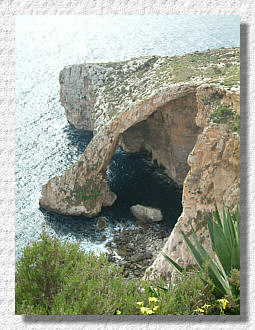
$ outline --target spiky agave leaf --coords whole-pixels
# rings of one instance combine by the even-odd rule
[[[240,215],[238,206],[236,214],[231,215],[229,210],[225,211],[225,205],[223,204],[222,220],[221,221],[217,207],[215,204],[214,221],[207,212],[205,215],[207,221],[212,248],[215,253],[215,260],[212,259],[198,240],[193,227],[191,223],[192,236],[195,244],[194,246],[182,230],[181,232],[187,246],[193,257],[201,270],[204,264],[208,261],[208,274],[214,285],[216,293],[220,296],[224,296],[226,294],[235,295],[233,287],[229,281],[229,276],[232,268],[240,269]],[[183,269],[174,261],[166,255],[163,254],[165,258],[179,273],[183,274]]]

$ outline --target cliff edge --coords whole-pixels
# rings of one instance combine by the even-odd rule
[[[202,243],[207,246],[208,240],[203,211],[214,209],[214,202],[220,208],[223,200],[231,209],[240,199],[239,158],[240,140],[238,131],[240,123],[239,59],[239,49],[219,49],[179,56],[169,57],[150,56],[113,63],[96,63],[76,65],[65,67],[60,74],[60,90],[61,102],[64,107],[68,121],[77,128],[93,131],[94,136],[82,157],[62,174],[51,179],[42,188],[40,204],[43,208],[63,214],[92,217],[99,213],[102,207],[112,205],[117,197],[110,189],[107,182],[107,167],[116,148],[120,144],[127,152],[135,152],[145,149],[152,154],[152,159],[179,185],[183,185],[183,211],[163,251],[175,259],[181,258],[186,263],[190,258],[178,229],[184,230],[188,234],[188,220],[192,219]],[[156,276],[156,272],[168,274],[169,267],[160,255],[146,273],[147,278]]]

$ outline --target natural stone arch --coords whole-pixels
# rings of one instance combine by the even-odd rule
[[[93,216],[100,212],[102,206],[112,205],[116,197],[110,190],[107,181],[106,170],[118,143],[133,150],[128,131],[137,134],[137,125],[147,125],[151,118],[160,118],[161,109],[173,102],[178,102],[186,97],[195,100],[197,107],[196,123],[199,128],[196,142],[187,159],[188,149],[192,147],[193,141],[185,151],[184,160],[179,164],[184,164],[184,171],[180,165],[182,175],[177,175],[177,170],[168,172],[168,175],[176,180],[188,173],[184,181],[182,198],[183,210],[163,250],[175,260],[181,258],[184,264],[192,262],[190,255],[184,245],[180,233],[180,229],[188,233],[188,220],[192,219],[195,230],[203,245],[208,249],[208,233],[201,215],[204,210],[211,211],[215,202],[220,210],[223,200],[231,210],[240,199],[240,138],[238,132],[233,132],[233,121],[215,123],[210,116],[221,106],[229,107],[233,114],[232,119],[237,120],[240,114],[239,59],[239,49],[220,49],[174,57],[147,57],[115,63],[88,64],[67,67],[60,73],[61,101],[65,107],[68,120],[78,128],[93,130],[94,137],[80,160],[62,174],[51,179],[42,189],[40,203],[44,208],[63,214]],[[146,273],[146,277],[151,278],[169,272],[169,266],[159,254],[153,265]],[[167,169],[166,159],[154,151],[154,158]],[[152,144],[146,148],[152,151],[158,148]]]
[[[173,86],[165,90],[160,94],[135,105],[116,116],[104,130],[94,136],[81,159],[68,169],[62,175],[51,179],[42,189],[42,195],[40,201],[41,206],[47,209],[55,211],[62,214],[83,215],[88,217],[92,217],[99,213],[102,206],[107,206],[112,205],[116,198],[115,194],[111,192],[107,182],[106,170],[118,144],[120,137],[121,143],[124,146],[123,138],[128,137],[130,133],[124,134],[143,121],[146,125],[151,123],[159,117],[164,116],[171,121],[167,121],[166,127],[170,127],[174,128],[172,121],[171,113],[175,113],[177,118],[178,108],[180,112],[190,112],[189,126],[185,120],[178,120],[183,123],[183,128],[190,132],[188,139],[188,147],[183,154],[181,164],[183,165],[186,161],[187,157],[195,142],[195,138],[199,131],[195,123],[196,108],[195,97],[196,86],[185,84],[181,86]],[[176,174],[174,170],[170,176],[178,183],[182,185],[183,177],[180,180]],[[188,106],[182,103],[186,98],[191,102]],[[167,160],[167,153],[163,158]],[[159,156],[158,162],[162,162]],[[182,170],[182,176],[184,176],[184,170]],[[171,172],[170,167],[167,172]],[[175,156],[179,153],[174,153]]]

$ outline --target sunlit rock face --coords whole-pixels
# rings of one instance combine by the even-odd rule
[[[183,266],[194,263],[194,261],[184,241],[180,231],[181,229],[192,240],[189,221],[191,221],[200,242],[212,256],[210,239],[204,215],[204,211],[212,211],[216,202],[218,208],[221,214],[222,200],[230,210],[233,210],[240,201],[240,137],[233,127],[234,123],[232,120],[221,123],[214,123],[210,118],[214,110],[215,103],[218,103],[229,106],[237,116],[240,112],[240,96],[235,92],[227,92],[222,88],[218,88],[208,85],[201,85],[197,90],[198,113],[196,119],[197,124],[203,129],[201,133],[198,137],[195,145],[188,157],[188,164],[190,169],[184,181],[182,201],[183,207],[183,211],[162,251],[173,259],[181,262]],[[160,253],[151,267],[146,270],[145,277],[150,279],[158,277],[159,274],[169,277],[172,269]]]
[[[179,185],[182,185],[189,169],[187,158],[194,146],[200,130],[195,122],[197,111],[196,93],[191,93],[187,95],[171,101],[160,107],[146,120],[139,123],[131,127],[120,136],[119,143],[126,152],[138,152],[144,149],[152,154],[152,161],[156,161],[157,165],[164,169],[165,174],[172,179]]]
[[[143,121],[147,121],[150,116],[159,109],[163,109],[164,105],[168,105],[173,101],[177,99],[182,98],[194,93],[195,87],[191,84],[185,84],[171,86],[155,96],[134,104],[129,108],[122,111],[99,130],[95,135],[80,160],[62,174],[51,179],[47,184],[42,187],[42,192],[40,200],[40,205],[46,209],[68,215],[83,215],[89,217],[93,217],[101,211],[102,206],[109,206],[113,204],[116,199],[116,195],[111,191],[108,185],[107,180],[106,170],[118,144],[120,135],[132,127]],[[187,164],[182,171],[182,178],[177,181],[182,183],[185,170],[187,173]],[[162,154],[162,160],[168,156]],[[160,164],[160,156],[157,159]],[[175,179],[177,174],[173,172]],[[191,112],[195,111],[189,107]],[[194,121],[194,114],[191,116]],[[188,154],[186,150],[186,160]],[[167,150],[167,145],[164,150]],[[177,157],[175,152],[174,157]]]
[[[180,229],[190,236],[188,221],[191,220],[201,243],[209,249],[209,237],[202,212],[213,210],[215,202],[221,210],[222,199],[231,210],[240,199],[240,170],[239,161],[240,139],[238,131],[238,119],[240,114],[239,69],[239,49],[221,49],[172,57],[145,57],[121,62],[74,65],[64,68],[60,74],[60,88],[61,102],[65,109],[68,121],[77,128],[93,131],[94,136],[82,157],[62,174],[54,177],[42,187],[40,205],[46,209],[63,214],[93,217],[99,213],[102,207],[112,205],[117,197],[109,188],[106,171],[117,146],[121,145],[126,151],[135,152],[145,149],[152,154],[152,159],[178,184],[183,186],[183,210],[163,250],[167,254],[176,260],[181,259],[184,264],[193,262],[180,233]],[[170,267],[160,254],[153,264],[146,272],[146,278],[153,278],[161,274],[169,275]]]

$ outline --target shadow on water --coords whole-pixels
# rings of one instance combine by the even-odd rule
[[[163,214],[163,220],[159,223],[149,225],[157,230],[170,233],[182,210],[182,206],[181,202],[182,196],[182,188],[176,186],[176,184],[165,177],[158,169],[153,166],[145,153],[127,153],[118,147],[110,163],[107,171],[109,184],[112,191],[118,196],[113,206],[103,208],[100,215],[107,218],[107,227],[103,233],[107,236],[107,241],[113,237],[113,231],[119,228],[134,228],[136,225],[136,221],[130,211],[130,206],[140,204],[160,209]],[[98,232],[96,228],[97,218],[76,217],[60,215],[40,209],[44,215],[46,226],[51,228],[59,238],[63,242],[68,240],[72,241],[77,240],[84,250],[96,248],[94,247],[99,244],[104,245],[100,240],[102,232]],[[93,135],[89,132],[78,131],[71,127],[66,127],[66,132],[73,144],[85,149],[88,142],[87,138]]]
[[[110,188],[118,197],[115,203],[112,207],[103,210],[103,214],[110,214],[113,212],[121,217],[126,218],[132,217],[129,209],[131,205],[140,204],[145,206],[149,206],[160,209],[163,214],[163,220],[161,224],[167,225],[173,227],[182,210],[181,198],[182,192],[182,188],[177,187],[175,183],[168,179],[153,166],[148,158],[148,154],[144,153],[137,153],[133,154],[124,152],[120,147],[118,147],[112,159],[108,169],[108,177]]]
[[[91,140],[93,136],[93,132],[89,131],[78,130],[70,124],[68,124],[63,128],[63,132],[68,141],[70,145],[75,147],[78,153],[82,154],[84,151],[86,147]]]

